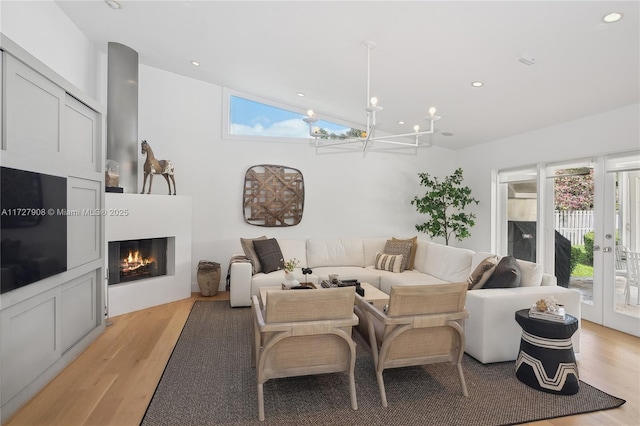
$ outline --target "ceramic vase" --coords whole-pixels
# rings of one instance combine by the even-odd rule
[[[299,286],[300,284],[295,273],[293,272],[289,272],[285,271],[285,280],[288,287],[290,287]]]

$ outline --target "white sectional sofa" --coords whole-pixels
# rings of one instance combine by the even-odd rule
[[[313,239],[277,239],[285,261],[296,257],[300,262],[296,270],[299,280],[303,281],[302,268],[311,268],[313,273],[306,278],[315,284],[333,274],[339,274],[342,279],[356,279],[370,284],[389,294],[392,286],[422,284],[426,285],[449,282],[465,282],[479,263],[492,254],[453,247],[418,239],[413,271],[408,270],[398,273],[375,269],[375,257],[378,252],[382,253],[388,238]],[[567,313],[580,319],[580,294],[576,291],[557,286],[556,277],[542,272],[542,266],[529,262],[518,260],[521,273],[521,285],[514,288],[468,290],[466,306],[470,316],[465,322],[466,352],[483,363],[487,363],[516,360],[518,354],[521,330],[514,318],[517,310],[527,308],[543,297],[555,297],[565,308]],[[251,296],[259,294],[260,286],[279,286],[284,280],[284,271],[252,274],[252,264],[238,262],[230,265],[230,302],[233,307],[250,306]],[[579,352],[579,329],[573,336],[574,351]]]

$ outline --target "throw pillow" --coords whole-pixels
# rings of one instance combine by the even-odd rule
[[[392,237],[393,242],[394,241],[409,241],[412,243],[412,247],[407,264],[406,269],[410,270],[414,270],[414,265],[417,248],[417,236],[415,236],[415,237],[407,239],[402,239],[394,237]]]
[[[255,250],[254,247],[254,241],[259,240],[266,240],[267,238],[266,236],[262,236],[257,238],[253,239],[240,238],[241,242],[241,245],[245,255],[250,261],[253,266],[253,272],[254,274],[262,271],[262,268]]]
[[[521,279],[521,272],[516,259],[512,256],[504,256],[496,266],[492,276],[487,281],[482,288],[506,288],[519,287]]]
[[[411,252],[413,244],[411,241],[387,240],[384,247],[383,252],[384,254],[395,255],[402,255],[402,263],[400,266],[400,272],[404,271],[407,267]]]
[[[392,272],[397,273],[401,272],[401,265],[403,261],[403,255],[392,255],[384,253],[377,252],[375,259],[374,268],[380,270],[384,270]]]
[[[489,278],[493,274],[494,268],[497,264],[497,260],[496,256],[491,256],[483,260],[470,275],[467,281],[468,283],[468,290],[471,290],[475,288],[482,288],[482,286]]]
[[[257,240],[253,242],[255,250],[261,265],[263,273],[269,273],[278,270],[284,269],[284,259],[278,243],[276,239],[272,238],[273,239]]]

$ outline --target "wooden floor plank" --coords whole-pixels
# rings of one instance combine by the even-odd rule
[[[112,325],[66,368],[6,422],[4,426],[73,425],[114,426],[139,425],[195,300],[229,300],[229,292],[220,292],[217,296],[204,298],[195,293],[191,298],[111,318]],[[627,403],[617,409],[530,423],[537,426],[630,425],[640,425],[640,338],[622,333],[582,320],[581,351],[577,358],[581,380],[618,397],[626,399]]]

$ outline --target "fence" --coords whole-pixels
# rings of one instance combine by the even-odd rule
[[[559,211],[556,210],[554,216],[555,229],[566,238],[570,240],[572,245],[583,245],[584,243],[583,237],[587,233],[593,230],[594,224],[594,215],[592,210],[584,211],[585,210]]]

